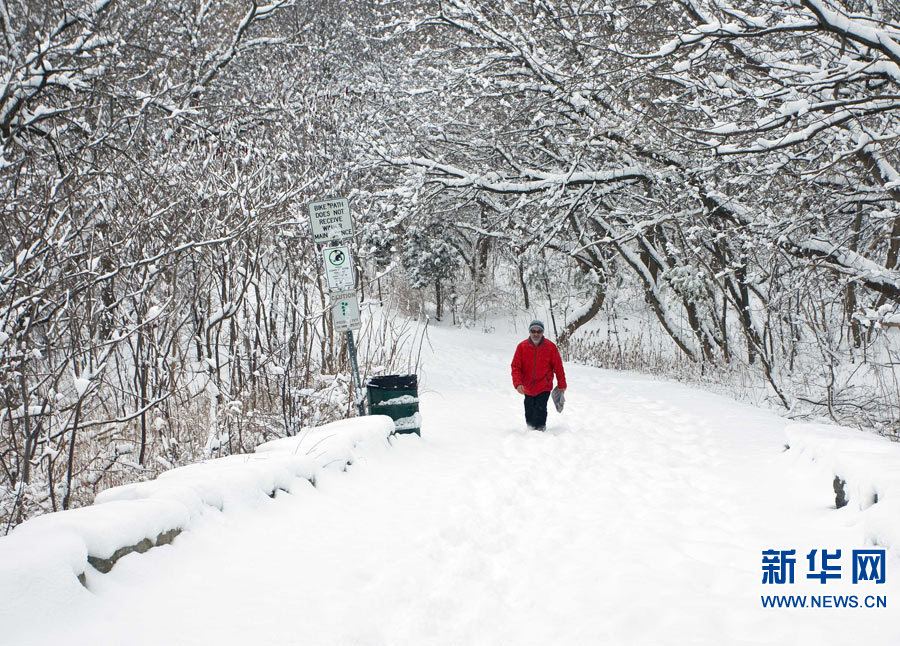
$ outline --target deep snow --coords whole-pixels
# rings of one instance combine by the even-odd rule
[[[509,364],[518,336],[431,328],[420,381],[422,436],[395,437],[392,447],[373,446],[346,471],[330,470],[271,499],[218,511],[207,507],[171,545],[124,557],[109,574],[88,573],[86,590],[77,584],[57,586],[36,576],[29,590],[13,590],[0,579],[0,598],[36,601],[0,609],[0,628],[18,644],[718,644],[900,644],[900,551],[897,507],[900,448],[878,438],[789,422],[774,414],[678,384],[569,364],[565,413],[549,412],[548,433],[525,432],[521,400],[511,387]],[[763,609],[760,596],[775,595],[885,596],[888,608]],[[887,545],[886,583],[851,583],[851,550],[873,547]],[[762,552],[796,548],[795,585],[762,585]],[[841,579],[822,584],[805,578],[811,549],[843,552]],[[832,480],[836,468],[847,469],[851,504],[835,510]],[[877,487],[878,503],[866,497]]]

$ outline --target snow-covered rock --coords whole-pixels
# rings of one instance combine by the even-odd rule
[[[843,427],[809,423],[789,425],[786,430],[790,449],[804,459],[816,462],[820,467],[829,469],[835,477],[836,496],[844,495],[847,506],[857,514],[871,543],[900,550],[900,488],[900,446],[880,436]]]

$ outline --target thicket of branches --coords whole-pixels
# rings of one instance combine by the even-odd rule
[[[479,283],[484,249],[518,267],[523,303],[528,304],[529,269],[547,265],[548,254],[561,256],[580,269],[584,306],[560,333],[562,343],[598,314],[611,294],[637,293],[681,358],[700,366],[746,365],[764,380],[778,405],[860,422],[895,434],[900,402],[894,370],[896,345],[886,331],[900,302],[900,150],[900,16],[896,5],[872,0],[788,0],[772,2],[692,0],[629,3],[442,0],[388,15],[379,34],[407,58],[402,70],[382,75],[382,92],[395,96],[369,136],[380,142],[368,159],[391,176],[380,195],[395,238],[453,246],[469,271],[455,274],[455,281]],[[439,236],[427,237],[437,219]],[[595,343],[595,353],[612,349]]]
[[[350,62],[366,57],[347,10],[338,3],[295,4],[287,0],[211,2],[187,0],[0,0],[0,190],[3,196],[0,231],[0,534],[31,515],[90,502],[98,489],[124,481],[152,477],[158,470],[205,457],[251,450],[261,440],[350,413],[350,380],[342,334],[333,334],[319,258],[309,236],[304,203],[352,190],[355,138],[346,127],[355,112]],[[392,367],[412,331],[369,318],[362,334],[363,370]]]
[[[386,297],[399,280],[434,295],[437,315],[472,321],[487,302],[506,297],[530,309],[538,299],[568,313],[558,321],[559,340],[574,359],[614,364],[647,351],[633,340],[617,345],[577,331],[598,316],[625,329],[624,314],[648,313],[675,358],[702,371],[730,370],[757,375],[780,405],[852,419],[894,434],[900,409],[891,326],[900,300],[900,18],[896,5],[869,0],[593,2],[450,0],[357,3],[236,0],[0,0],[0,495],[3,531],[35,513],[89,502],[96,489],[205,456],[248,450],[260,439],[351,411],[345,349],[332,329],[318,254],[308,234],[304,203],[329,196],[350,196],[358,226],[361,287],[366,297]],[[368,316],[362,344],[364,371],[395,368],[410,345],[410,328]]]

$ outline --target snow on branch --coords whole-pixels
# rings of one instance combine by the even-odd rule
[[[891,60],[894,64],[888,72],[896,82],[900,82],[900,28],[893,26],[873,26],[873,21],[850,16],[845,13],[832,10],[820,0],[802,0],[802,4],[814,14],[821,26],[827,30],[879,52]]]
[[[649,53],[630,52],[612,43],[608,48],[614,53],[636,59],[656,59],[670,57],[678,50],[717,40],[758,39],[778,34],[807,34],[817,32],[821,35],[827,33],[836,37],[829,45],[841,53],[838,57],[838,67],[846,67],[846,71],[890,78],[893,83],[900,84],[900,26],[894,25],[829,7],[823,0],[797,0],[793,5],[799,14],[791,18],[782,17],[773,24],[769,24],[776,13],[772,9],[769,16],[750,16],[725,3],[714,3],[714,9],[731,18],[737,18],[737,22],[722,22],[709,12],[704,10],[701,2],[689,2],[691,12],[696,22],[694,26],[675,36]],[[845,52],[848,41],[860,46],[856,57]],[[862,68],[857,64],[861,58],[867,63]]]
[[[886,268],[866,258],[854,251],[820,238],[810,238],[799,242],[788,242],[785,246],[796,251],[797,255],[822,259],[844,272],[849,274],[855,280],[863,284],[868,288],[890,298],[896,302],[900,302],[900,272]]]
[[[186,100],[188,102],[203,93],[220,72],[231,63],[233,59],[242,52],[257,46],[284,41],[281,39],[263,38],[251,40],[244,42],[246,34],[253,24],[271,16],[278,10],[286,7],[293,6],[293,2],[286,0],[280,0],[260,7],[255,0],[235,30],[231,42],[224,50],[205,60],[201,68],[208,67],[198,77]]]
[[[432,181],[451,188],[474,188],[497,193],[532,193],[556,188],[651,179],[651,173],[645,168],[638,166],[601,171],[559,172],[547,172],[534,169],[520,169],[521,177],[514,180],[505,179],[496,172],[475,173],[430,159],[421,157],[392,157],[382,153],[384,160],[393,166],[423,168],[432,174]]]
[[[789,132],[783,136],[775,139],[757,138],[753,145],[745,146],[733,144],[723,144],[715,146],[715,153],[722,155],[731,155],[764,152],[768,152],[790,147],[811,140],[824,131],[847,123],[862,116],[868,116],[900,109],[900,102],[892,100],[870,102],[864,109],[845,109],[836,111],[826,117],[822,118],[799,130]],[[760,131],[759,128],[739,129],[726,124],[706,131],[710,134],[730,135]]]
[[[97,14],[106,8],[109,2],[97,2],[93,14],[77,13],[67,14],[57,22],[47,35],[35,34],[40,38],[34,47],[16,56],[21,50],[21,42],[9,42],[22,34],[9,34],[9,15],[5,10],[0,13],[0,23],[15,58],[6,61],[13,66],[5,72],[0,91],[0,132],[6,137],[16,128],[27,127],[53,113],[52,109],[39,106],[30,111],[25,110],[25,106],[46,93],[48,89],[57,86],[76,91],[89,88],[95,76],[101,72],[103,68],[87,67],[73,69],[72,60],[91,58],[102,50],[113,49],[117,43],[114,38],[98,36]],[[24,123],[19,123],[24,114]]]

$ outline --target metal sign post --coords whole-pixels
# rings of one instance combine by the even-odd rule
[[[365,416],[365,404],[364,406],[365,395],[363,391],[358,367],[356,347],[354,341],[352,330],[347,330],[346,335],[346,339],[350,356],[357,392],[356,402],[359,416]]]
[[[346,338],[356,390],[356,404],[360,417],[365,415],[365,397],[359,373],[356,347],[352,332],[361,328],[359,304],[356,292],[352,257],[349,246],[340,243],[353,236],[354,230],[347,198],[336,198],[309,204],[310,223],[315,243],[329,245],[322,249],[323,259],[331,304],[335,332],[346,332]]]
[[[358,300],[355,291],[340,293],[330,292],[331,305],[335,331],[346,333],[346,340],[351,360],[351,364],[357,390],[357,406],[360,416],[365,416],[364,395],[359,372],[356,347],[354,342],[353,331],[361,328],[360,314]]]

